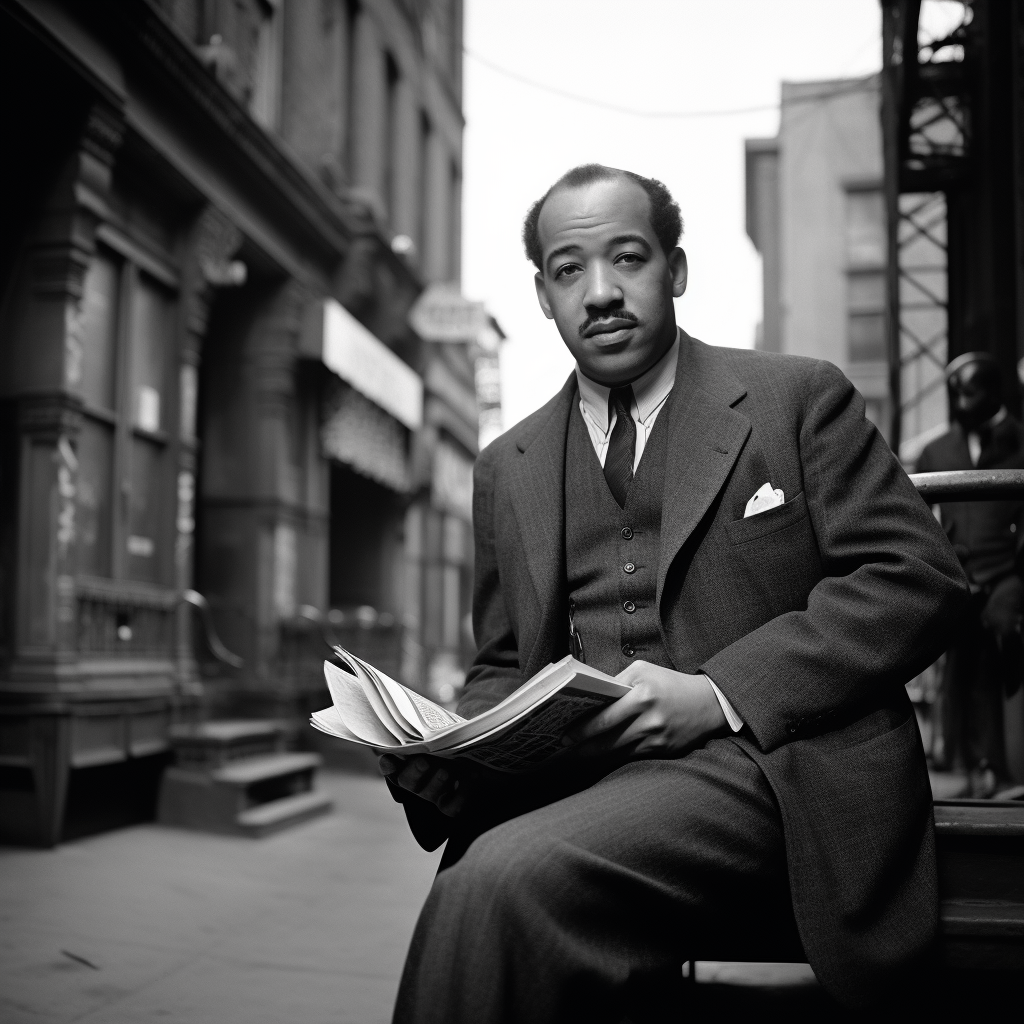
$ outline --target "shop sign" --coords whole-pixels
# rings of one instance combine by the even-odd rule
[[[482,332],[489,327],[489,319],[483,303],[471,301],[462,296],[457,286],[446,284],[436,284],[427,287],[409,312],[409,323],[422,339],[429,342],[444,342],[471,343],[477,341]]]
[[[321,347],[319,354],[326,366],[363,395],[412,431],[421,426],[423,414],[423,383],[419,376],[334,299],[325,299],[322,306]]]

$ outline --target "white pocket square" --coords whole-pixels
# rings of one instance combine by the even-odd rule
[[[766,481],[748,501],[745,508],[744,519],[784,504],[785,500],[784,491],[780,488],[772,488],[770,483]]]

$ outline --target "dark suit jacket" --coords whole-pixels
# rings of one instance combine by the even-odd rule
[[[964,576],[945,536],[882,439],[864,417],[863,399],[835,366],[815,360],[708,346],[683,334],[670,417],[657,592],[664,646],[677,671],[708,673],[746,723],[739,741],[762,769],[778,799],[784,827],[794,909],[805,951],[823,983],[846,1000],[859,1002],[929,945],[938,925],[931,795],[918,729],[903,685],[939,655],[945,634],[967,599]],[[567,427],[577,392],[572,376],[555,398],[486,448],[476,464],[474,503],[476,554],[474,625],[479,650],[458,709],[467,717],[481,713],[568,649],[563,482]],[[767,481],[785,491],[785,505],[744,520],[745,502]]]

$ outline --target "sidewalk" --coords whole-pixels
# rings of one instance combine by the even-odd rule
[[[334,813],[266,840],[234,839],[143,824],[67,843],[52,851],[0,848],[0,1019],[6,1024],[139,1024],[150,1020],[175,1024],[375,1024],[388,1021],[407,945],[441,853],[425,854],[410,837],[401,808],[391,800],[380,780],[366,775],[324,773],[318,783],[336,799]],[[793,1022],[837,1015],[807,966],[700,963],[692,1010],[710,1011],[714,1017],[769,1008]]]
[[[425,854],[410,837],[401,808],[391,800],[380,780],[364,776],[325,773],[319,783],[335,797],[334,813],[266,840],[235,839],[143,825],[69,843],[49,852],[0,848],[0,1018],[7,1024],[80,1021],[89,1024],[136,1024],[150,1019],[182,1024],[369,1024],[388,1020],[410,934],[441,854]]]

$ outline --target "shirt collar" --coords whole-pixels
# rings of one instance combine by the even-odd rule
[[[650,415],[660,407],[671,391],[675,380],[681,336],[677,327],[676,339],[664,356],[652,367],[632,383],[633,392],[640,422],[644,423]],[[611,388],[597,383],[586,377],[577,363],[576,374],[580,397],[588,417],[606,434],[609,427],[609,416],[608,399]]]

